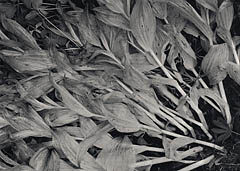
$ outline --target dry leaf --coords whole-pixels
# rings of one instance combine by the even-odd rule
[[[229,49],[226,43],[223,44],[215,45],[211,47],[211,48],[207,54],[204,58],[202,62],[201,67],[203,71],[208,77],[211,85],[214,85],[218,83],[223,80],[226,76],[227,74],[226,67],[229,56]]]

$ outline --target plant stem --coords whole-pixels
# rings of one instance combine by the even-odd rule
[[[180,171],[190,171],[204,165],[208,164],[214,157],[214,155],[212,155],[208,157],[195,163],[184,168],[179,170]]]
[[[195,104],[187,95],[184,91],[180,86],[178,83],[175,88],[177,89],[182,96],[186,96],[187,98],[188,103],[189,103],[193,110],[197,113],[199,118],[202,123],[206,128],[207,130],[208,128],[208,126],[202,112]],[[156,62],[162,70],[167,77],[171,79],[173,79],[173,78],[168,71],[163,65],[160,61],[156,55],[153,51],[152,49],[150,52],[150,53]]]

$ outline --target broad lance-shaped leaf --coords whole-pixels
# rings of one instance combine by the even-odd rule
[[[104,147],[100,153],[97,158],[97,162],[107,171],[134,171],[134,168],[130,166],[130,165],[135,163],[136,161],[135,151],[131,145],[132,145],[131,141],[126,137],[125,138],[121,140],[117,139],[114,139],[108,146]]]
[[[77,154],[78,162],[80,162],[84,157],[84,156],[87,152],[90,147],[93,146],[94,143],[98,140],[104,135],[107,135],[108,131],[112,130],[113,128],[113,126],[108,123],[106,123],[102,122],[104,123],[100,124],[97,126],[95,128],[94,134],[92,134],[84,139],[84,140],[80,142]]]
[[[42,0],[23,0],[24,4],[28,7],[26,8],[32,9],[30,8],[38,9],[42,4]]]
[[[232,62],[228,62],[227,71],[229,75],[236,83],[240,85],[240,66]]]
[[[38,50],[42,50],[41,49],[32,35],[24,28],[18,23],[14,20],[5,18],[2,18],[2,24],[5,29],[18,37],[19,39],[23,41],[23,43],[24,43],[31,48]]]
[[[226,43],[223,44],[215,45],[211,47],[211,48],[207,54],[204,58],[202,62],[201,67],[203,71],[208,77],[211,85],[214,85],[218,83],[224,79],[226,77],[227,73],[226,66],[227,68],[227,63],[229,56],[229,49]]]
[[[18,72],[22,73],[26,73],[33,74],[33,72],[37,72],[46,70],[51,69],[56,67],[56,63],[53,61],[52,60],[48,54],[47,51],[43,50],[28,50],[23,53],[25,54],[20,54],[16,56],[14,56],[15,51],[10,50],[6,51],[1,50],[0,53],[1,54],[4,56],[1,58]]]
[[[218,11],[217,14],[216,18],[217,24],[219,27],[223,27],[223,28],[228,30],[229,31],[230,31],[233,19],[234,14],[233,3],[231,1],[227,0],[226,0],[222,2],[221,6],[220,6]]]
[[[38,171],[59,171],[59,166],[60,160],[59,156],[55,150],[51,150],[51,152],[48,148],[44,147],[42,148],[40,148],[32,157],[29,162],[30,167],[31,166]]]
[[[97,14],[96,15],[97,19],[108,25],[113,26],[126,30],[130,30],[129,21],[124,17],[120,14],[116,13],[115,13],[111,11],[106,7],[102,6],[104,7],[100,7],[94,8],[94,10]]]
[[[128,133],[131,132],[135,132],[139,130],[140,130],[141,126],[137,119],[136,118],[130,111],[126,105],[122,103],[114,103],[110,104],[106,104],[104,105],[106,108],[104,113],[106,114],[106,117],[111,124],[120,132]]]
[[[70,110],[74,111],[80,115],[86,117],[90,117],[94,116],[99,117],[103,117],[103,116],[92,113],[85,108],[82,104],[71,95],[69,91],[62,86],[57,84],[55,81],[55,79],[54,81],[51,75],[50,78],[50,79],[55,89],[56,88],[58,90],[61,95],[63,102]]]
[[[137,0],[133,8],[130,18],[130,26],[133,34],[138,43],[144,50],[149,52],[152,49],[155,36],[156,28],[156,19],[154,15],[151,7],[148,1],[144,0]]]
[[[126,0],[100,0],[99,1],[101,2],[102,1],[102,4],[103,2],[106,6],[108,8],[112,11],[116,13],[117,13],[121,14],[127,18],[128,18],[128,17],[125,12],[124,7],[124,3],[122,2]]]
[[[201,17],[193,7],[185,0],[157,0],[160,2],[167,2],[169,3],[178,9],[179,9],[183,17],[184,17],[191,21],[204,35],[208,38],[211,43],[212,41],[212,39],[213,33],[209,25],[207,25]]]
[[[198,3],[204,7],[211,10],[212,11],[216,12],[218,9],[218,0],[197,0],[197,4]]]
[[[56,143],[57,147],[61,147],[60,148],[65,155],[68,160],[69,158],[69,160],[73,165],[78,167],[77,153],[78,151],[79,145],[75,139],[66,132],[62,130],[61,131],[57,130],[56,129],[54,136],[53,136]]]

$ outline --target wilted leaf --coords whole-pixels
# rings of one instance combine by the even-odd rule
[[[195,142],[195,139],[188,137],[178,137],[180,138],[176,138],[171,141],[169,146],[170,150],[170,158],[176,160],[181,160],[186,157],[187,157],[186,155],[182,155],[182,153],[185,153],[188,151],[189,156],[193,154],[195,150],[191,151],[193,153],[189,153],[188,149],[187,151],[183,152],[176,151],[180,148],[188,145]],[[200,150],[203,148],[199,149]],[[189,150],[191,150],[190,148]]]
[[[97,126],[96,126],[94,130],[95,130],[94,133],[88,136],[82,141],[80,142],[77,154],[78,160],[79,163],[84,157],[90,147],[98,140],[104,135],[105,135],[112,129],[114,128],[109,124],[107,122],[107,124],[103,122],[103,123]]]
[[[159,0],[164,2],[168,2],[172,5],[180,10],[182,16],[186,18],[192,22],[211,42],[212,40],[213,33],[209,25],[207,25],[201,17],[196,11],[187,1],[183,0]]]
[[[47,148],[43,147],[44,148],[40,148],[32,157],[29,162],[29,165],[38,171],[44,171],[44,169],[48,160],[49,154],[49,150]]]
[[[98,8],[94,8],[94,10],[97,14],[96,16],[98,20],[99,20],[108,25],[118,27],[125,30],[130,30],[129,23],[129,21],[120,14],[116,13],[113,12],[108,9],[106,8],[108,7],[96,7]]]
[[[86,153],[83,157],[83,159],[80,164],[82,166],[80,167],[87,171],[106,171],[96,160],[95,158],[90,155],[91,154]]]
[[[167,3],[163,2],[162,3],[157,1],[153,1],[152,3],[153,11],[155,14],[155,16],[161,19],[166,19],[167,17]]]
[[[197,0],[198,3],[202,5],[202,6],[215,12],[218,10],[218,0]]]
[[[5,29],[15,35],[21,40],[28,46],[31,48],[38,50],[42,50],[41,49],[39,46],[36,41],[29,32],[24,29],[21,25],[14,20],[10,19],[4,18],[2,19],[2,23]]]
[[[12,56],[10,52],[9,56],[7,56],[4,52],[5,57],[2,59],[5,61],[18,72],[23,73],[28,73],[33,74],[33,72],[41,71],[45,71],[56,67],[56,63],[52,61],[52,60],[48,54],[47,51],[41,50],[28,50],[24,52],[24,54],[17,56]],[[0,54],[2,53],[0,50]],[[10,51],[13,52],[15,51]]]
[[[10,3],[5,3],[7,2],[3,3],[0,3],[0,15],[2,13],[8,17],[8,18],[12,18],[14,15],[16,11],[16,9],[14,5]]]
[[[232,62],[228,62],[227,69],[227,71],[229,75],[236,83],[240,85],[240,66]]]
[[[30,8],[38,9],[42,4],[42,0],[23,0],[24,4],[28,7],[26,8],[32,9]]]
[[[103,105],[105,106],[107,110],[105,111],[106,117],[111,124],[120,132],[126,132],[124,133],[130,132],[134,132],[138,131],[141,127],[138,121],[134,115],[133,115],[125,104],[121,103],[115,103],[111,104],[107,104]]]
[[[69,93],[69,91],[62,86],[57,84],[55,81],[55,79],[54,81],[51,75],[50,78],[50,79],[55,89],[56,88],[58,90],[61,95],[62,99],[64,103],[70,110],[74,111],[80,115],[83,116],[87,117],[98,116],[100,117],[101,116],[93,113],[92,113],[89,111],[78,101]]]
[[[142,0],[138,0],[134,6],[131,15],[130,20],[130,24],[132,31],[132,33],[139,44],[145,51],[151,51],[153,45],[156,29],[156,20],[151,7],[148,1]]]
[[[224,79],[226,77],[227,73],[226,66],[227,68],[227,63],[229,56],[229,51],[228,47],[226,43],[223,44],[215,45],[211,47],[211,48],[207,54],[203,59],[201,67],[204,73],[207,74],[211,84],[214,85],[218,83]]]
[[[97,158],[97,162],[100,163],[103,168],[107,171],[114,171],[134,171],[134,167],[130,167],[130,165],[135,163],[136,162],[136,158],[135,153],[133,147],[131,147],[131,142],[126,136],[123,140],[115,139],[106,147],[101,151]]]
[[[123,0],[102,0],[105,2],[103,2],[106,6],[108,8],[112,11],[116,13],[117,13],[121,14],[127,18],[128,18],[127,14],[125,12],[124,7],[125,3],[124,5]]]
[[[216,141],[220,142],[224,142],[226,140],[231,136],[232,130],[227,123],[223,120],[213,120],[213,122],[216,127],[212,129],[213,133],[215,134],[216,140]]]
[[[140,71],[140,72],[149,71],[154,69],[158,67],[157,65],[154,65],[149,62],[145,56],[141,53],[133,53],[135,54],[131,54],[129,59],[131,64],[133,64],[131,65]]]
[[[217,14],[216,19],[218,26],[220,26],[228,30],[228,32],[231,28],[232,23],[234,14],[233,3],[231,1],[227,0],[226,0],[222,2],[221,6],[220,6]]]
[[[56,130],[54,136],[56,142],[60,147],[62,151],[65,155],[68,160],[74,165],[78,167],[78,163],[77,154],[79,146],[79,145],[75,139],[67,133],[68,132]]]

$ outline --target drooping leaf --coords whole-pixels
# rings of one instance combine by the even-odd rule
[[[154,40],[156,28],[156,20],[151,7],[148,1],[142,0],[138,0],[134,6],[131,14],[130,21],[130,25],[132,32],[132,33],[140,46],[146,51],[151,51],[151,48],[152,50]]]
[[[106,147],[101,151],[97,158],[97,162],[107,171],[132,171],[135,169],[129,165],[136,163],[136,158],[135,153],[133,147],[131,147],[131,142],[126,136],[125,138],[121,140],[115,139]]]
[[[97,16],[96,14],[97,19],[108,25],[113,26],[126,30],[130,30],[129,23],[129,21],[120,14],[116,13],[115,13],[111,11],[106,7],[98,7],[93,9],[95,10],[93,11],[97,12]]]
[[[211,47],[211,48],[207,54],[204,58],[202,62],[201,69],[202,67],[203,72],[207,75],[209,79],[211,84],[214,85],[218,83],[223,80],[226,76],[227,74],[226,67],[229,56],[229,51],[228,47],[226,43],[223,44],[215,45]]]
[[[52,60],[48,54],[47,51],[43,50],[27,50],[23,54],[16,56],[12,56],[12,52],[14,53],[14,51],[9,51],[10,52],[8,55],[5,53],[3,53],[4,57],[2,59],[12,67],[18,72],[23,73],[28,73],[33,74],[33,72],[45,71],[46,73],[46,70],[51,69],[56,67],[56,63],[53,61]],[[2,53],[0,50],[0,54]]]
[[[106,117],[111,124],[120,132],[126,132],[124,133],[130,132],[134,132],[138,131],[141,127],[138,121],[134,115],[133,115],[125,104],[121,103],[114,103],[112,104],[107,104],[103,105],[105,106],[107,110],[105,111],[106,115]]]
[[[224,1],[223,1],[219,8],[218,12],[217,13],[216,20],[219,27],[222,27],[228,30],[228,32],[231,28],[232,23],[234,14],[233,4],[230,0],[226,0]]]
[[[21,40],[28,46],[31,48],[38,50],[42,50],[41,49],[34,38],[33,37],[29,32],[18,23],[15,20],[4,18],[2,19],[2,23],[5,29],[15,35]]]
[[[44,171],[45,165],[46,167],[46,162],[48,161],[49,155],[49,150],[47,148],[43,147],[44,148],[40,148],[32,157],[29,162],[29,165],[38,171]]]
[[[112,128],[113,130],[113,127],[107,123],[107,124],[103,122],[103,123],[95,127],[94,131],[95,133],[88,136],[82,141],[80,142],[77,154],[78,160],[79,163],[82,159],[83,161],[84,156],[87,152],[90,147],[98,140],[104,135],[106,135]]]
[[[183,0],[158,0],[161,2],[167,2],[180,10],[182,16],[186,18],[194,24],[208,39],[208,40],[212,41],[213,32],[212,31],[209,25],[208,26],[197,12],[187,1]]]
[[[32,9],[30,8],[37,9],[42,5],[42,0],[23,0],[24,4],[28,7],[26,8]]]
[[[236,83],[240,85],[240,66],[232,62],[228,62],[227,69],[227,71],[229,75]]]
[[[73,165],[78,167],[78,164],[77,153],[79,145],[75,139],[67,133],[68,132],[56,130],[54,136],[55,140],[57,144],[61,149],[63,153],[64,153],[66,157]]]
[[[197,4],[198,3],[204,7],[211,10],[212,11],[216,12],[218,9],[218,1],[216,0],[197,0]]]
[[[80,115],[83,116],[88,117],[97,116],[101,116],[93,113],[92,113],[86,109],[83,105],[72,96],[69,91],[62,86],[57,84],[50,75],[50,79],[55,89],[56,88],[58,90],[61,95],[63,101],[66,106],[73,111],[74,111]]]

